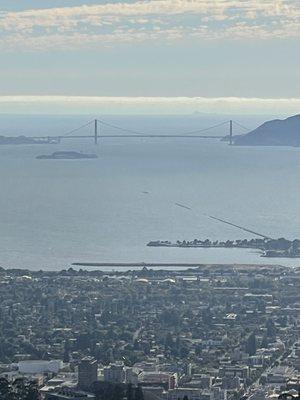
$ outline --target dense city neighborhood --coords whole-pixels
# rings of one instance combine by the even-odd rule
[[[92,399],[165,400],[231,400],[244,399],[259,400],[277,398],[281,392],[290,391],[297,393],[299,385],[300,357],[299,329],[300,315],[300,270],[277,266],[226,265],[206,265],[183,271],[147,269],[119,272],[90,271],[70,269],[57,272],[10,270],[0,269],[0,393],[3,399],[22,388],[28,399],[64,400]]]

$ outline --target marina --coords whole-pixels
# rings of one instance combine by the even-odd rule
[[[202,240],[194,239],[193,241],[179,240],[174,243],[167,241],[151,241],[146,245],[149,247],[166,247],[189,248],[232,248],[255,249],[261,252],[261,257],[300,258],[300,239],[295,239],[292,241],[282,238],[276,239],[258,238],[260,239],[252,239],[217,241],[212,241],[208,239]]]

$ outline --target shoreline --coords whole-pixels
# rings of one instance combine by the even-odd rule
[[[0,278],[6,274],[11,273],[23,279],[36,276],[45,275],[54,276],[91,275],[117,275],[122,276],[133,275],[147,272],[153,275],[166,274],[194,275],[212,273],[218,272],[224,274],[235,271],[237,273],[267,273],[284,274],[299,270],[299,267],[292,268],[278,264],[238,264],[216,263],[212,264],[200,263],[197,264],[193,263],[130,263],[106,263],[74,263],[70,266],[56,270],[41,269],[39,270],[32,270],[25,268],[6,268],[0,267]],[[88,267],[94,267],[92,270]]]
[[[276,264],[239,264],[215,263],[211,264],[203,263],[163,263],[159,262],[155,263],[148,263],[144,262],[138,263],[125,263],[95,262],[74,262],[71,267],[109,267],[128,268],[132,267],[149,268],[176,268],[180,267],[189,268],[218,268],[222,267],[225,268],[234,268],[240,270],[248,269],[265,268],[270,268],[268,269],[277,268],[290,268],[288,267]]]
[[[151,241],[147,243],[147,247],[158,248],[158,247],[169,248],[194,248],[207,249],[211,248],[216,249],[252,249],[262,253],[259,257],[270,258],[287,258],[291,259],[300,258],[300,239],[295,239],[292,241],[284,238],[274,239],[265,236],[263,239],[239,240],[215,241],[207,239],[204,241],[199,240],[187,241],[186,240],[174,242],[156,240],[158,241]],[[264,235],[259,234],[258,235],[262,236]]]

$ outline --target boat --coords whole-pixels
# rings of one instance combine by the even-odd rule
[[[58,151],[56,152],[55,152],[50,155],[40,155],[35,158],[38,159],[94,159],[99,157],[95,154],[87,154],[79,152],[73,151]]]

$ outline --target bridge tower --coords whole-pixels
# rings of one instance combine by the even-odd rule
[[[94,121],[94,142],[96,146],[98,143],[98,121],[96,118]]]
[[[233,122],[232,120],[228,121],[230,122],[230,132],[229,136],[230,136],[229,144],[232,145],[233,143]]]

